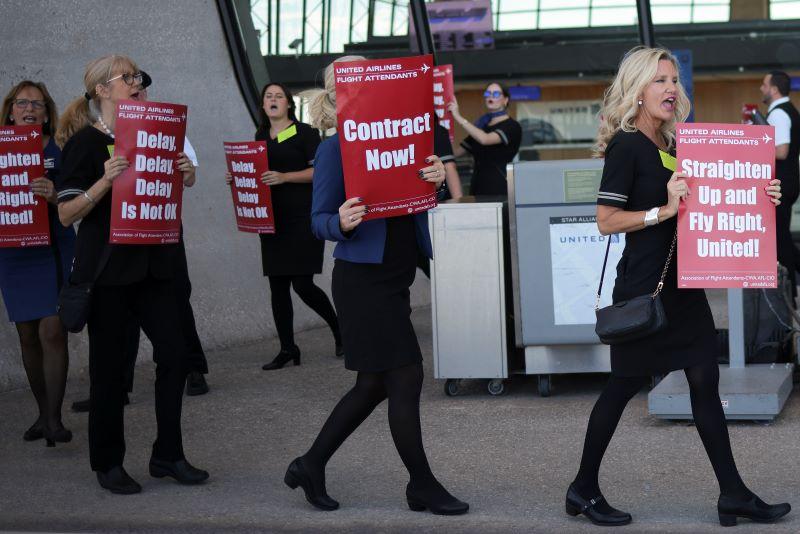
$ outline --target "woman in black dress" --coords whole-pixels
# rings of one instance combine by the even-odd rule
[[[314,275],[322,272],[324,243],[312,234],[310,220],[314,156],[320,141],[319,132],[295,117],[295,103],[290,90],[281,84],[271,83],[262,88],[262,107],[260,111],[260,123],[255,135],[256,141],[266,141],[269,169],[262,177],[262,181],[271,187],[276,234],[260,234],[263,272],[269,279],[273,315],[281,347],[274,359],[263,366],[264,370],[280,369],[290,361],[299,366],[301,353],[294,340],[293,321],[293,306],[290,291],[291,287],[305,304],[322,317],[332,330],[335,342],[335,354],[340,357],[343,351],[336,314],[326,293],[313,282]]]
[[[689,385],[693,418],[720,486],[718,508],[721,525],[734,525],[738,516],[764,522],[774,521],[790,511],[789,504],[767,505],[747,488],[736,468],[718,390],[719,375],[715,327],[704,289],[677,289],[675,253],[670,252],[676,233],[676,216],[680,202],[689,192],[684,175],[666,167],[660,153],[674,153],[675,125],[688,115],[689,102],[678,80],[677,62],[667,50],[641,47],[630,51],[621,64],[618,75],[606,93],[602,114],[604,118],[598,137],[598,152],[605,160],[597,207],[598,227],[603,235],[626,232],[626,247],[618,266],[612,301],[617,302],[655,291],[665,264],[669,265],[661,296],[668,323],[665,330],[643,339],[611,346],[612,376],[596,403],[590,417],[579,471],[567,494],[566,510],[569,515],[584,514],[597,525],[622,525],[630,523],[631,515],[610,507],[600,492],[598,477],[601,461],[627,403],[654,375],[684,369]],[[775,180],[766,188],[774,203],[779,204],[780,182]]]
[[[112,156],[117,102],[126,99],[139,100],[142,76],[134,62],[125,56],[109,55],[90,62],[84,76],[85,93],[66,108],[56,138],[63,147],[62,170],[58,185],[59,218],[65,226],[80,220],[70,281],[75,284],[94,283],[88,317],[90,389],[89,434],[90,463],[101,487],[118,494],[139,493],[142,487],[122,468],[125,452],[123,401],[125,395],[124,374],[126,365],[125,338],[130,317],[134,317],[153,344],[153,354],[156,365],[155,402],[157,433],[149,463],[149,474],[158,478],[169,476],[184,484],[196,484],[208,479],[208,473],[189,464],[184,457],[181,432],[181,407],[186,374],[186,349],[182,332],[181,311],[173,289],[177,245],[109,245],[112,190],[113,181],[128,168],[129,162],[121,156]],[[194,166],[184,153],[180,153],[175,165],[183,174],[183,185],[192,186],[195,180]]]
[[[506,110],[510,96],[507,89],[499,83],[489,83],[484,92],[484,100],[488,112],[472,124],[460,114],[457,101],[451,102],[448,107],[454,118],[466,131],[469,135],[454,152],[457,159],[467,153],[473,154],[474,168],[470,189],[471,195],[507,196],[506,167],[515,157],[520,147],[522,132],[520,124],[509,116]]]
[[[415,278],[418,249],[431,257],[431,246],[426,213],[362,221],[368,207],[358,198],[346,199],[338,133],[320,144],[315,161],[312,222],[315,235],[338,243],[334,252],[333,295],[342,326],[346,368],[358,372],[355,385],[336,405],[310,449],[290,464],[284,480],[290,488],[302,487],[309,502],[322,510],[335,510],[340,505],[327,494],[325,483],[326,464],[339,447],[382,401],[387,399],[390,430],[399,454],[410,475],[406,493],[408,505],[414,511],[428,510],[437,514],[456,515],[466,513],[469,506],[454,497],[436,480],[429,466],[422,442],[419,407],[423,376],[422,356],[410,317],[410,287]],[[325,130],[336,126],[335,88],[332,63],[325,71],[325,88],[310,98],[309,109],[313,124]],[[445,178],[444,169],[438,157],[430,156],[425,160],[432,165],[421,169],[408,169],[421,179],[440,185]]]

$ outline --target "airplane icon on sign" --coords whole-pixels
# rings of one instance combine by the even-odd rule
[[[263,146],[259,146],[258,149],[260,152],[263,151],[264,151],[264,147]]]
[[[31,132],[31,137],[36,138],[41,134],[38,134],[35,130]]]
[[[763,137],[763,140],[768,143],[773,139],[766,133],[765,133]]]
[[[423,67],[422,65],[421,69],[424,75],[427,71],[431,68],[430,67],[426,65],[428,64],[423,64]]]

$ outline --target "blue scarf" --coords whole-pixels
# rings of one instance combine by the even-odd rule
[[[491,112],[487,113],[478,118],[475,122],[475,126],[481,129],[485,128],[493,118],[499,117],[507,114],[507,110],[499,110],[501,111]]]

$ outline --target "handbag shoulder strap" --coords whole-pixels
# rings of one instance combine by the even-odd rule
[[[677,227],[676,229],[667,258],[659,281],[655,290],[651,297],[655,298],[660,293],[663,288],[664,283],[672,257],[673,257],[677,239]],[[596,296],[595,310],[598,310],[602,291],[603,282],[609,254],[611,242],[611,235],[609,235],[598,289]]]

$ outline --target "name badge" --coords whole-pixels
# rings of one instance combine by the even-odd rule
[[[107,149],[110,157],[113,157],[115,145],[107,145]]]
[[[278,133],[277,138],[278,143],[281,143],[297,134],[296,124],[293,125],[286,129]]]
[[[661,158],[662,163],[665,168],[675,173],[677,166],[677,162],[676,158],[669,154],[663,151],[659,150],[659,154]]]

